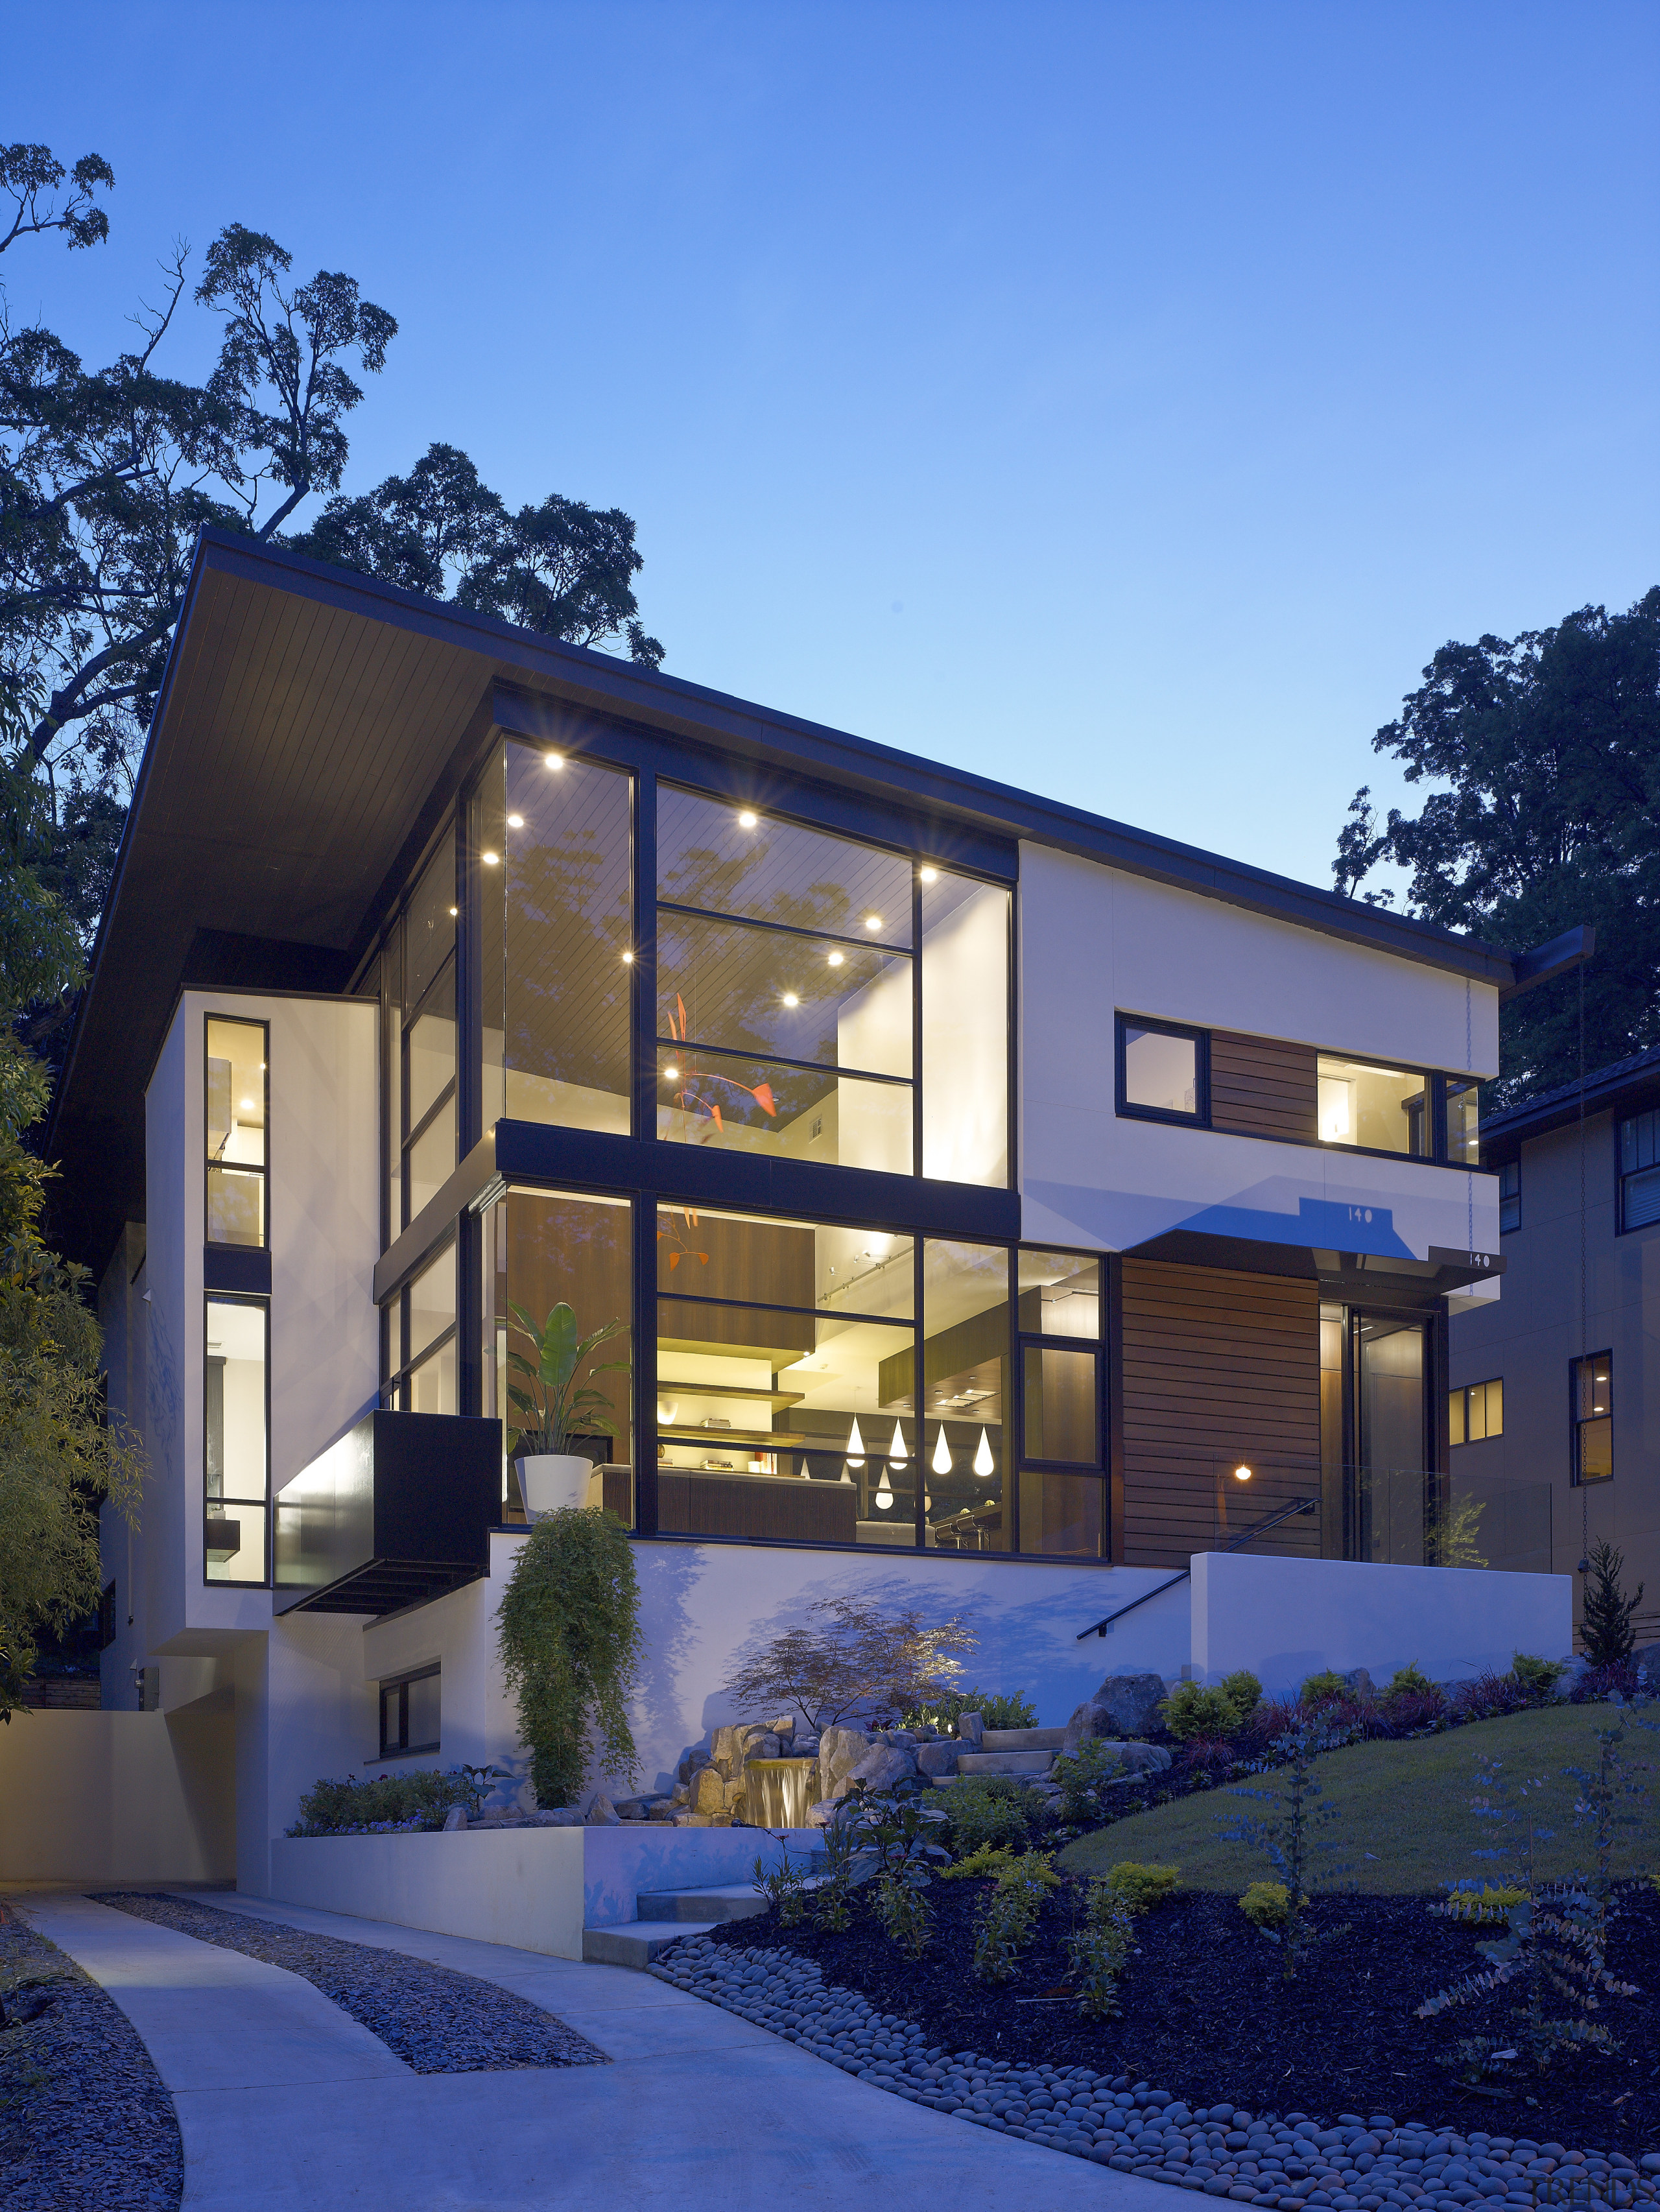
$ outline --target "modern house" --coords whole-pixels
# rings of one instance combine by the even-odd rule
[[[714,1719],[734,1646],[837,1589],[971,1613],[983,1633],[976,1673],[1064,1715],[1109,1663],[1212,1668],[1226,1640],[1195,1578],[1097,1641],[1079,1633],[1231,1546],[1281,1573],[1227,1648],[1277,1681],[1322,1663],[1488,1664],[1547,1635],[1558,1583],[1453,1567],[1461,1505],[1446,1421],[1449,1312],[1499,1290],[1499,1179],[1479,1165],[1475,1085],[1496,1068],[1499,1000],[1572,954],[1520,957],[967,775],[231,537],[201,538],[50,1134],[64,1173],[60,1239],[96,1272],[114,1409],[143,1431],[153,1467],[142,1530],[106,1532],[106,1703],[234,1701],[240,1880],[265,1887],[268,1845],[319,1773],[510,1754],[492,1616],[524,1529],[504,1388],[517,1311],[621,1325],[587,1495],[634,1532],[648,1643],[638,1730],[649,1784]]]
[[[1499,1192],[1500,1249],[1506,1263],[1502,1303],[1464,1312],[1452,1322],[1449,1426],[1450,1465],[1456,1478],[1491,1486],[1527,1522],[1529,1544],[1559,1572],[1574,1574],[1593,1544],[1605,1538],[1624,1551],[1626,1587],[1646,1586],[1636,1625],[1639,1646],[1660,1632],[1660,1049],[1650,1048],[1493,1117],[1482,1132],[1482,1155]]]

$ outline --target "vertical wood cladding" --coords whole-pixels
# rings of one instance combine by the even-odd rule
[[[1318,1286],[1314,1281],[1124,1259],[1117,1322],[1122,1333],[1121,1412],[1123,1460],[1123,1561],[1140,1565],[1186,1565],[1192,1551],[1214,1548],[1296,1497],[1319,1495],[1321,1458]],[[1264,1540],[1264,1549],[1320,1555],[1318,1515],[1291,1520]],[[1255,1470],[1249,1484],[1237,1482],[1231,1470],[1243,1462]]]
[[[1316,1052],[1312,1047],[1280,1040],[1213,1030],[1210,1044],[1211,1124],[1217,1129],[1265,1137],[1312,1141],[1316,1133]]]

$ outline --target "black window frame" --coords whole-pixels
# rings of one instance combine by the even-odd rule
[[[1633,1223],[1627,1220],[1628,1186],[1636,1176],[1660,1171],[1660,1106],[1615,1118],[1614,1125],[1614,1161],[1616,1182],[1615,1231],[1617,1235],[1638,1234],[1660,1226],[1660,1214],[1649,1221]],[[1624,1166],[1627,1130],[1645,1121],[1650,1125],[1647,1133],[1656,1143],[1657,1158],[1628,1170]]]
[[[1522,1227],[1522,1162],[1519,1153],[1515,1158],[1499,1164],[1494,1170],[1499,1179],[1499,1228],[1501,1236],[1516,1232]],[[1506,1219],[1506,1209],[1513,1206],[1513,1218]]]
[[[204,1222],[204,1249],[221,1253],[271,1249],[271,1021],[266,1018],[205,1008],[203,1018],[203,1098],[204,1110],[203,1170]],[[262,1161],[258,1164],[249,1162],[225,1163],[214,1160],[207,1152],[205,1111],[207,1094],[210,1025],[216,1022],[258,1030],[262,1033],[261,1060],[263,1090],[262,1111]],[[205,1235],[211,1212],[210,1198],[214,1168],[231,1164],[240,1174],[258,1174],[261,1180],[261,1237],[258,1244],[223,1242]]]
[[[447,1343],[458,1343],[458,1407],[459,1396],[459,1340],[465,1316],[466,1287],[463,1279],[463,1254],[457,1224],[449,1224],[422,1256],[398,1288],[380,1308],[381,1368],[380,1404],[383,1410],[400,1410],[400,1395],[418,1368],[426,1365]],[[455,1273],[455,1320],[413,1352],[410,1346],[410,1312],[412,1290],[423,1274],[447,1255]]]
[[[269,1296],[234,1292],[207,1287],[203,1291],[201,1341],[203,1352],[202,1410],[203,1422],[201,1465],[204,1547],[203,1583],[209,1589],[265,1589],[271,1586],[274,1511],[272,1499],[271,1408],[271,1301]],[[222,1493],[217,1502],[222,1506],[245,1505],[262,1508],[264,1520],[263,1574],[258,1580],[209,1576],[206,1536],[209,1517],[207,1486],[208,1412],[208,1364],[205,1342],[210,1306],[226,1304],[257,1308],[263,1313],[265,1334],[264,1390],[265,1491],[263,1499]]]
[[[1614,1477],[1612,1400],[1612,1348],[1608,1347],[1593,1353],[1584,1354],[1569,1360],[1568,1370],[1571,1455],[1570,1482],[1572,1488],[1611,1481]],[[1608,1409],[1605,1414],[1582,1415],[1579,1410],[1579,1387],[1582,1370],[1594,1367],[1605,1363],[1608,1379]],[[1588,1477],[1583,1473],[1584,1431],[1604,1419],[1608,1423],[1609,1474]]]
[[[1076,1251],[1064,1246],[1023,1243],[1013,1252],[1012,1400],[1006,1480],[1012,1486],[1015,1544],[1011,1556],[1073,1562],[1079,1565],[1111,1564],[1112,1548],[1110,1352],[1112,1323],[1110,1304],[1109,1255],[1104,1251]],[[1095,1460],[1091,1462],[1067,1462],[1029,1455],[1026,1450],[1025,1366],[1027,1351],[1072,1351],[1095,1358]],[[1095,1336],[1063,1335],[1021,1328],[1019,1318],[1018,1263],[1022,1250],[1039,1251],[1092,1261],[1098,1267],[1099,1327]],[[1091,1556],[1020,1545],[1020,1485],[1026,1474],[1067,1475],[1098,1485],[1098,1548]]]
[[[408,1741],[409,1687],[412,1682],[441,1677],[441,1662],[433,1662],[380,1680],[377,1685],[378,1728],[380,1744],[377,1758],[382,1760],[439,1753],[441,1747],[442,1687],[440,1691],[440,1735],[429,1742],[413,1743]],[[388,1742],[386,1729],[387,1698],[395,1698],[399,1718],[399,1741],[395,1746]]]
[[[102,1586],[97,1612],[99,1649],[100,1652],[112,1646],[117,1638],[117,1585],[113,1578]]]
[[[1210,1085],[1211,1030],[1192,1024],[1175,1023],[1118,1010],[1116,1014],[1116,1110],[1119,1116],[1188,1127],[1208,1128],[1212,1126]],[[1194,1113],[1146,1106],[1127,1100],[1127,1032],[1128,1029],[1193,1041],[1195,1046],[1195,1086],[1199,1099]]]
[[[1449,1390],[1449,1449],[1461,1449],[1470,1443],[1487,1442],[1504,1435],[1503,1396],[1504,1377],[1494,1375],[1472,1382],[1450,1387]],[[1488,1429],[1483,1437],[1473,1439],[1468,1433],[1469,1393],[1474,1390],[1487,1390],[1495,1382],[1499,1385],[1501,1393],[1500,1425],[1498,1430]],[[1461,1401],[1461,1421],[1463,1433],[1456,1437],[1451,1435],[1450,1403],[1456,1399]]]

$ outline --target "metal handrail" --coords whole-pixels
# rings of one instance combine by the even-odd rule
[[[1174,1574],[1078,1634],[1074,1640],[1084,1640],[1092,1634],[1104,1638],[1111,1624],[1177,1583],[1190,1578],[1190,1566]],[[1318,1501],[1311,1497],[1294,1501],[1219,1547],[1223,1553],[1234,1552],[1286,1519],[1316,1510]]]

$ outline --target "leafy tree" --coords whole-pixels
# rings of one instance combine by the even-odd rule
[[[405,477],[391,476],[368,495],[332,498],[311,531],[289,540],[299,551],[572,642],[593,647],[623,640],[633,659],[655,669],[665,650],[641,625],[631,580],[642,566],[632,519],[620,509],[598,510],[555,494],[512,513],[500,495],[483,484],[471,458],[453,446],[435,442]]]
[[[132,1437],[104,1417],[100,1331],[86,1301],[87,1270],[62,1261],[42,1242],[40,1221],[52,1170],[26,1146],[25,1134],[45,1114],[49,1091],[48,1072],[17,1042],[13,1025],[23,1005],[68,989],[79,972],[79,948],[72,920],[30,863],[40,842],[45,794],[40,784],[12,768],[0,768],[0,1721],[18,1705],[43,1633],[59,1632],[96,1604],[100,1587],[97,1505],[106,1496],[129,1518],[137,1509],[143,1458]]]
[[[1595,1545],[1590,1553],[1583,1604],[1582,1633],[1585,1657],[1594,1668],[1617,1665],[1630,1658],[1635,1645],[1634,1618],[1645,1589],[1640,1583],[1634,1594],[1627,1595],[1620,1581],[1624,1565],[1623,1552],[1604,1540]]]
[[[888,1715],[928,1705],[952,1689],[961,1673],[958,1655],[973,1650],[978,1638],[957,1617],[929,1628],[914,1608],[890,1613],[866,1601],[841,1596],[816,1601],[808,1607],[809,1622],[740,1650],[727,1692],[740,1708],[794,1707],[812,1729],[820,1730],[856,1715]]]
[[[1598,951],[1584,976],[1585,1063],[1592,1068],[1660,1041],[1660,586],[1620,614],[1587,605],[1548,629],[1443,646],[1396,718],[1377,732],[1373,749],[1403,761],[1408,781],[1436,784],[1415,818],[1393,808],[1381,825],[1365,787],[1352,802],[1333,870],[1338,889],[1354,896],[1381,860],[1411,871],[1408,910],[1429,921],[1523,949],[1545,942],[1579,921],[1596,927]],[[1505,1009],[1497,1103],[1509,1103],[1575,1077],[1578,1066],[1578,977],[1569,974],[1515,1000]],[[1393,895],[1382,890],[1362,895],[1386,904]]]

